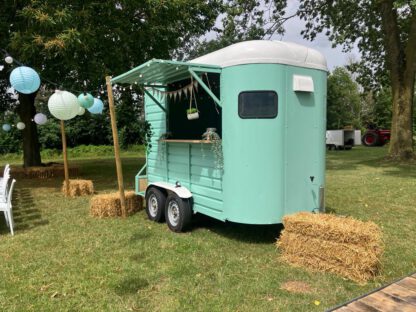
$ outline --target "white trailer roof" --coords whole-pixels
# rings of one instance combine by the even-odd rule
[[[237,43],[216,51],[197,58],[190,61],[190,63],[195,63],[211,65],[216,65],[222,67],[226,67],[245,64],[262,64],[266,63],[283,64],[316,69],[328,71],[326,60],[324,56],[318,51],[295,43],[278,41],[260,40],[255,40]]]

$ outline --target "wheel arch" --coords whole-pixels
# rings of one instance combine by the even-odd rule
[[[174,193],[179,197],[183,199],[192,199],[193,196],[189,189],[183,186],[178,186],[170,183],[164,182],[151,182],[153,183],[149,183],[146,189],[146,194],[150,187],[154,187],[158,189],[162,192],[163,192],[165,196],[169,196],[169,191]]]

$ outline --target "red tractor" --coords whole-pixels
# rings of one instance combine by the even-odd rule
[[[369,125],[368,128],[362,137],[362,141],[363,145],[370,147],[378,146],[382,146],[386,144],[390,139],[390,130],[382,130],[372,125]]]

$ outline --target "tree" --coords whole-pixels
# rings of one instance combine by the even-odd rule
[[[212,52],[230,45],[237,42],[262,39],[270,36],[276,33],[284,33],[283,22],[290,17],[284,17],[285,14],[286,0],[264,0],[260,2],[255,0],[226,0],[222,2],[221,8],[222,18],[217,22],[217,26],[213,28],[214,38],[209,40],[197,38],[186,45],[184,50],[177,57],[190,59]]]
[[[324,32],[335,45],[343,45],[344,49],[349,50],[356,44],[361,52],[362,58],[360,65],[361,71],[366,73],[368,77],[376,77],[378,82],[385,81],[386,73],[392,90],[392,112],[391,139],[389,149],[389,156],[397,160],[413,158],[412,118],[414,88],[416,65],[416,1],[370,0],[339,1],[317,0],[306,0],[301,2],[298,13],[306,22],[306,28],[303,33],[306,38],[313,40],[319,32]]]
[[[36,69],[45,83],[51,88],[59,87],[78,93],[83,92],[82,83],[86,80],[88,90],[99,90],[106,75],[118,74],[141,63],[150,58],[168,58],[172,51],[194,36],[200,36],[213,27],[220,8],[220,1],[208,1],[186,0],[179,1],[127,0],[96,1],[92,0],[58,1],[47,1],[27,0],[25,1],[3,1],[0,9],[2,16],[0,23],[0,46],[6,49],[15,58]],[[27,126],[24,133],[24,166],[40,165],[40,156],[38,148],[36,125],[30,121],[34,113],[34,102],[36,93],[31,95],[20,95],[19,113],[22,120]],[[50,83],[57,81],[57,85]]]
[[[357,83],[353,81],[349,72],[344,67],[337,67],[329,77],[328,79],[327,96],[327,129],[341,129],[347,125],[351,125],[357,129],[361,128],[361,113],[360,96]]]

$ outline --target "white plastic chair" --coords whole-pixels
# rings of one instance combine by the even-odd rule
[[[17,180],[13,179],[10,185],[10,187],[7,193],[7,196],[6,201],[1,201],[0,204],[0,211],[3,211],[4,213],[7,226],[9,227],[12,235],[14,235],[14,229],[13,231],[14,223],[12,209],[12,196],[14,185],[16,181]]]
[[[0,202],[5,202],[7,199],[7,187],[10,177],[10,167],[8,163],[5,167],[4,171],[3,176],[4,177],[0,178]]]
[[[9,176],[10,176],[10,165],[8,164],[6,164],[4,169],[3,176],[3,177],[0,177],[0,183],[4,178],[4,177]]]

